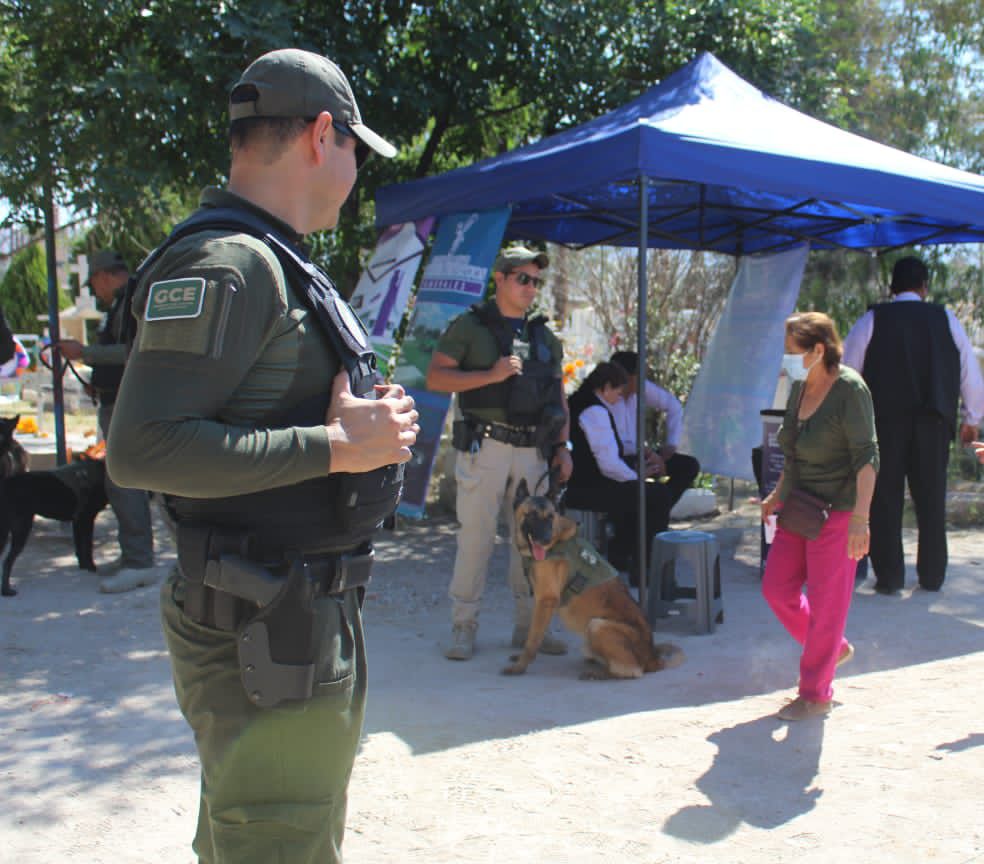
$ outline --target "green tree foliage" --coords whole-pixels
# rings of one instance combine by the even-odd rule
[[[32,243],[15,255],[0,285],[0,305],[12,330],[17,333],[42,333],[45,323],[38,319],[38,315],[46,315],[48,311],[48,282],[44,252],[40,244]],[[59,308],[64,309],[71,305],[71,299],[65,291],[59,291]]]
[[[293,45],[327,53],[350,74],[366,120],[402,148],[398,160],[371,160],[336,232],[315,244],[344,289],[354,286],[361,252],[374,241],[371,190],[380,185],[445,170],[509,149],[610,110],[653,84],[701,50],[711,50],[767,90],[794,87],[801,77],[788,72],[806,65],[797,55],[814,23],[806,0],[707,0],[691,3],[645,0],[584,0],[576,5],[552,0],[428,0],[337,0],[333,2],[249,0],[220,4],[203,0],[0,0],[0,90],[10,97],[0,104],[0,193],[14,204],[16,218],[37,222],[42,182],[50,180],[58,202],[98,216],[108,236],[152,234],[173,215],[168,202],[190,202],[201,185],[223,180],[227,165],[225,99],[244,63],[271,48]]]
[[[231,85],[247,61],[273,48],[291,45],[327,53],[348,72],[367,122],[401,147],[397,160],[369,160],[336,231],[314,239],[313,249],[346,292],[355,286],[363,254],[374,244],[372,191],[380,185],[433,174],[508,150],[599,115],[633,98],[706,49],[762,89],[810,113],[871,137],[966,167],[980,165],[983,0],[583,0],[577,4],[555,0],[240,0],[0,0],[0,194],[12,203],[16,220],[38,222],[41,184],[50,182],[57,200],[77,212],[97,215],[103,243],[144,252],[192,205],[201,186],[224,181],[228,158],[225,103]],[[819,282],[853,296],[878,291],[869,282],[839,284],[818,273]],[[867,265],[843,263],[834,267],[846,278]]]

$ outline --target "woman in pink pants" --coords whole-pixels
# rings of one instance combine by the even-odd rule
[[[829,713],[833,697],[832,683],[836,667],[853,657],[854,648],[844,635],[857,561],[869,551],[868,515],[878,464],[878,451],[871,395],[861,376],[841,363],[841,341],[829,316],[812,311],[787,318],[783,369],[793,383],[779,439],[784,455],[784,471],[774,491],[762,501],[763,520],[779,511],[793,488],[807,493],[829,504],[829,515],[816,539],[809,539],[780,524],[769,552],[761,592],[784,627],[803,646],[798,697],[780,710],[779,717],[788,721]]]

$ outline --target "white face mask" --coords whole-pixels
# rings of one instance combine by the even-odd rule
[[[782,369],[792,381],[802,381],[806,379],[810,370],[820,358],[815,359],[809,366],[804,366],[803,360],[806,354],[787,354],[783,354],[782,365]]]

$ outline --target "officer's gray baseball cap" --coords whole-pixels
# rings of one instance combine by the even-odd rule
[[[515,245],[502,250],[496,259],[493,267],[493,271],[505,273],[509,273],[521,265],[532,262],[542,269],[546,269],[549,265],[549,258],[545,253],[519,245]]]
[[[330,111],[334,121],[346,127],[373,151],[386,158],[396,155],[396,148],[364,124],[349,82],[338,66],[324,56],[300,49],[280,49],[263,54],[245,70],[231,92],[229,109],[231,121],[251,117],[286,117],[313,118],[323,111]]]
[[[100,272],[111,271],[128,270],[128,267],[122,255],[118,251],[107,249],[96,251],[93,255],[88,258],[88,276],[86,284],[90,284],[92,276]]]

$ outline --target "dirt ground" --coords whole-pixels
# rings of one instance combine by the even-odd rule
[[[371,676],[367,724],[352,783],[345,851],[348,862],[521,862],[673,862],[677,864],[768,862],[879,864],[883,862],[984,863],[984,727],[980,705],[984,663],[984,551],[981,530],[953,531],[949,574],[942,593],[910,592],[891,599],[859,586],[848,626],[858,654],[836,682],[836,707],[828,719],[786,725],[773,714],[795,691],[798,651],[759,597],[757,531],[747,530],[734,558],[723,559],[724,623],[711,635],[688,634],[685,620],[656,632],[681,644],[688,657],[682,667],[629,682],[582,682],[577,647],[566,657],[540,657],[523,678],[503,677],[512,606],[504,585],[505,544],[496,547],[475,660],[451,664],[438,649],[449,630],[446,589],[454,554],[453,524],[438,521],[405,526],[383,535],[367,613]],[[40,522],[14,573],[20,596],[0,601],[0,720],[4,744],[0,752],[0,860],[28,864],[75,862],[189,864],[198,798],[198,772],[192,739],[175,705],[157,614],[157,589],[101,596],[95,575],[76,570],[68,532],[56,523]],[[107,511],[99,520],[97,560],[113,559],[115,521]],[[173,550],[160,529],[162,571],[173,561]]]

